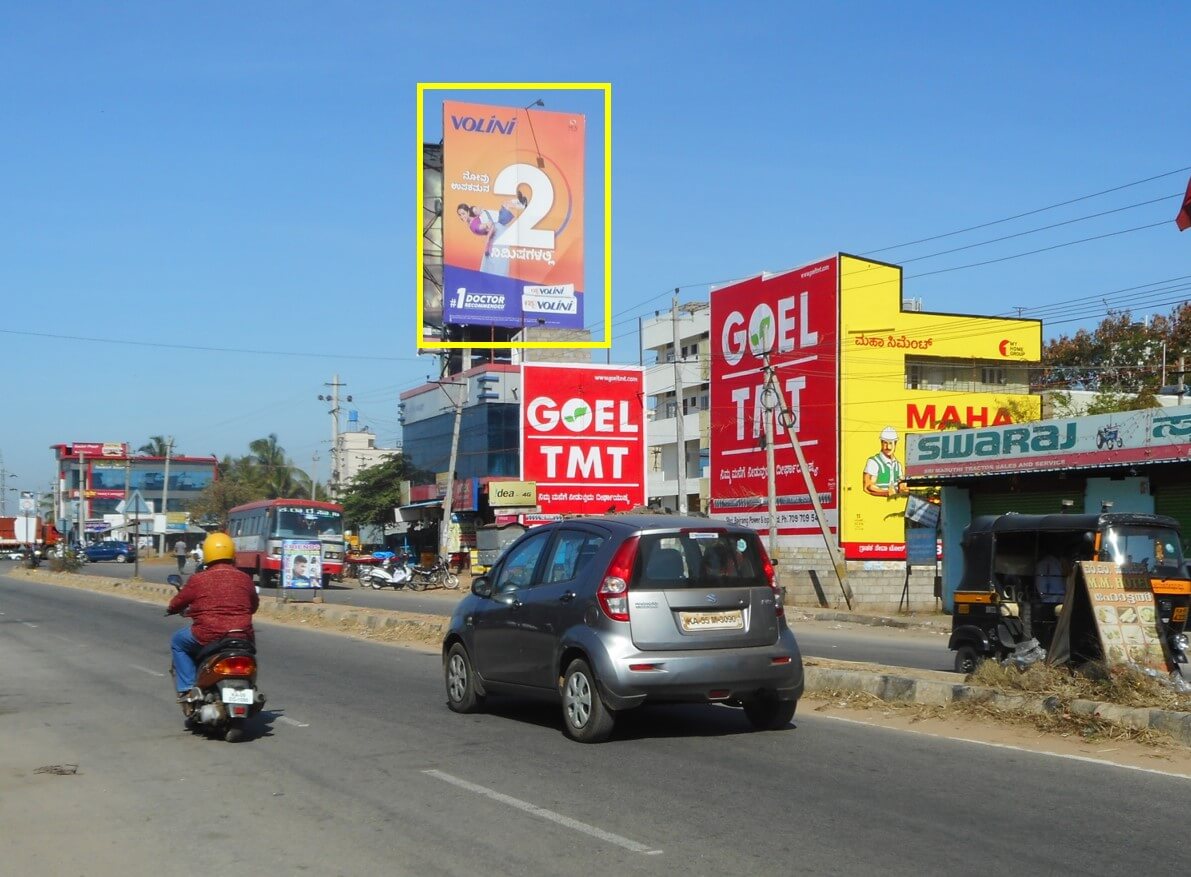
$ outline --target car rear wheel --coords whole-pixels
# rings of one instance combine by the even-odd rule
[[[797,700],[779,700],[775,697],[765,696],[746,701],[743,705],[744,711],[748,720],[756,730],[776,730],[789,726],[796,712]]]
[[[115,559],[119,563],[126,563],[128,560],[128,556],[125,554],[118,554]]]
[[[615,722],[615,715],[603,702],[598,690],[595,677],[586,661],[576,658],[567,668],[564,675],[562,698],[564,729],[567,735],[578,742],[589,743],[603,742],[611,735]]]
[[[457,642],[449,650],[445,666],[445,678],[449,708],[453,711],[466,714],[475,712],[483,707],[484,697],[478,694],[475,687],[474,671],[465,647]]]

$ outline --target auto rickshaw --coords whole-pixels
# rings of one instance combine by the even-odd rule
[[[955,671],[968,674],[984,659],[1003,660],[1033,638],[1050,654],[1061,619],[1062,633],[1058,656],[1072,664],[1104,659],[1086,595],[1077,590],[1076,564],[1086,561],[1105,561],[1148,581],[1163,647],[1174,664],[1186,663],[1187,639],[1183,633],[1191,600],[1191,570],[1182,552],[1179,528],[1175,519],[1156,515],[1124,513],[1042,515],[1009,513],[998,516],[977,516],[965,530],[962,541],[964,563],[963,576],[952,594],[944,594],[944,609],[951,611],[953,622],[949,648],[956,652]]]

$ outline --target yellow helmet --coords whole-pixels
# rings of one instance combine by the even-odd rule
[[[206,536],[202,549],[204,564],[210,564],[219,561],[230,561],[234,559],[235,549],[232,539],[226,533],[216,532]]]

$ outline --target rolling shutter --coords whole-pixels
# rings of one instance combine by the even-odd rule
[[[1070,490],[1064,492],[1042,491],[985,492],[973,489],[970,496],[972,518],[981,515],[997,515],[1013,512],[1025,514],[1058,514],[1064,511],[1062,500],[1067,499],[1074,501],[1073,511],[1082,512],[1084,503],[1084,488],[1081,481],[1072,485]]]
[[[1153,498],[1155,514],[1170,516],[1179,522],[1184,550],[1185,554],[1191,545],[1191,483],[1164,483],[1152,478],[1155,489]]]

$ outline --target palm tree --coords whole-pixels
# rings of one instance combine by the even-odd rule
[[[159,457],[165,457],[170,455],[172,446],[172,440],[160,435],[152,435],[147,443],[139,447],[137,453],[144,455]]]
[[[309,476],[295,467],[286,455],[283,447],[279,445],[277,435],[271,433],[265,438],[255,440],[250,443],[249,448],[253,455],[265,490],[270,498],[286,498],[304,495],[309,490],[303,488],[302,480],[309,482]]]

